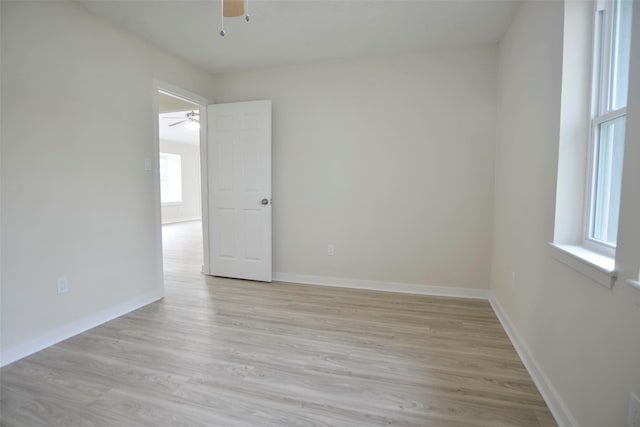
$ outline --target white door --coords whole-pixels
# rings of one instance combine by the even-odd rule
[[[271,180],[271,100],[208,105],[208,149],[209,233],[211,275],[263,281],[272,281]]]

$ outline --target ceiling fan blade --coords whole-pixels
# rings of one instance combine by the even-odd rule
[[[244,15],[244,0],[223,0],[223,17],[238,17]]]
[[[182,123],[186,122],[188,120],[184,119],[186,120],[182,120],[169,125],[168,126],[170,127],[175,126]]]

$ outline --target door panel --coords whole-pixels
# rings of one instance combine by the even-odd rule
[[[208,132],[209,174],[210,232],[209,237],[211,250],[210,254],[211,274],[220,276],[265,281],[272,281],[271,221],[271,101],[253,101],[249,102],[209,105],[208,110]],[[267,200],[267,204],[262,204],[262,200]]]

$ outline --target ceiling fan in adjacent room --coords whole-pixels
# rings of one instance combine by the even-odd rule
[[[182,119],[174,123],[167,125],[171,127],[184,123],[185,124],[185,128],[193,130],[198,130],[200,127],[199,117],[199,113],[193,111],[189,111],[191,112],[186,112],[184,118],[180,117],[166,117],[173,119]]]

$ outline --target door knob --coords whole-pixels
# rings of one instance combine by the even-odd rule
[[[263,198],[261,201],[262,206],[263,205],[267,205],[269,204],[269,200],[267,198]]]

